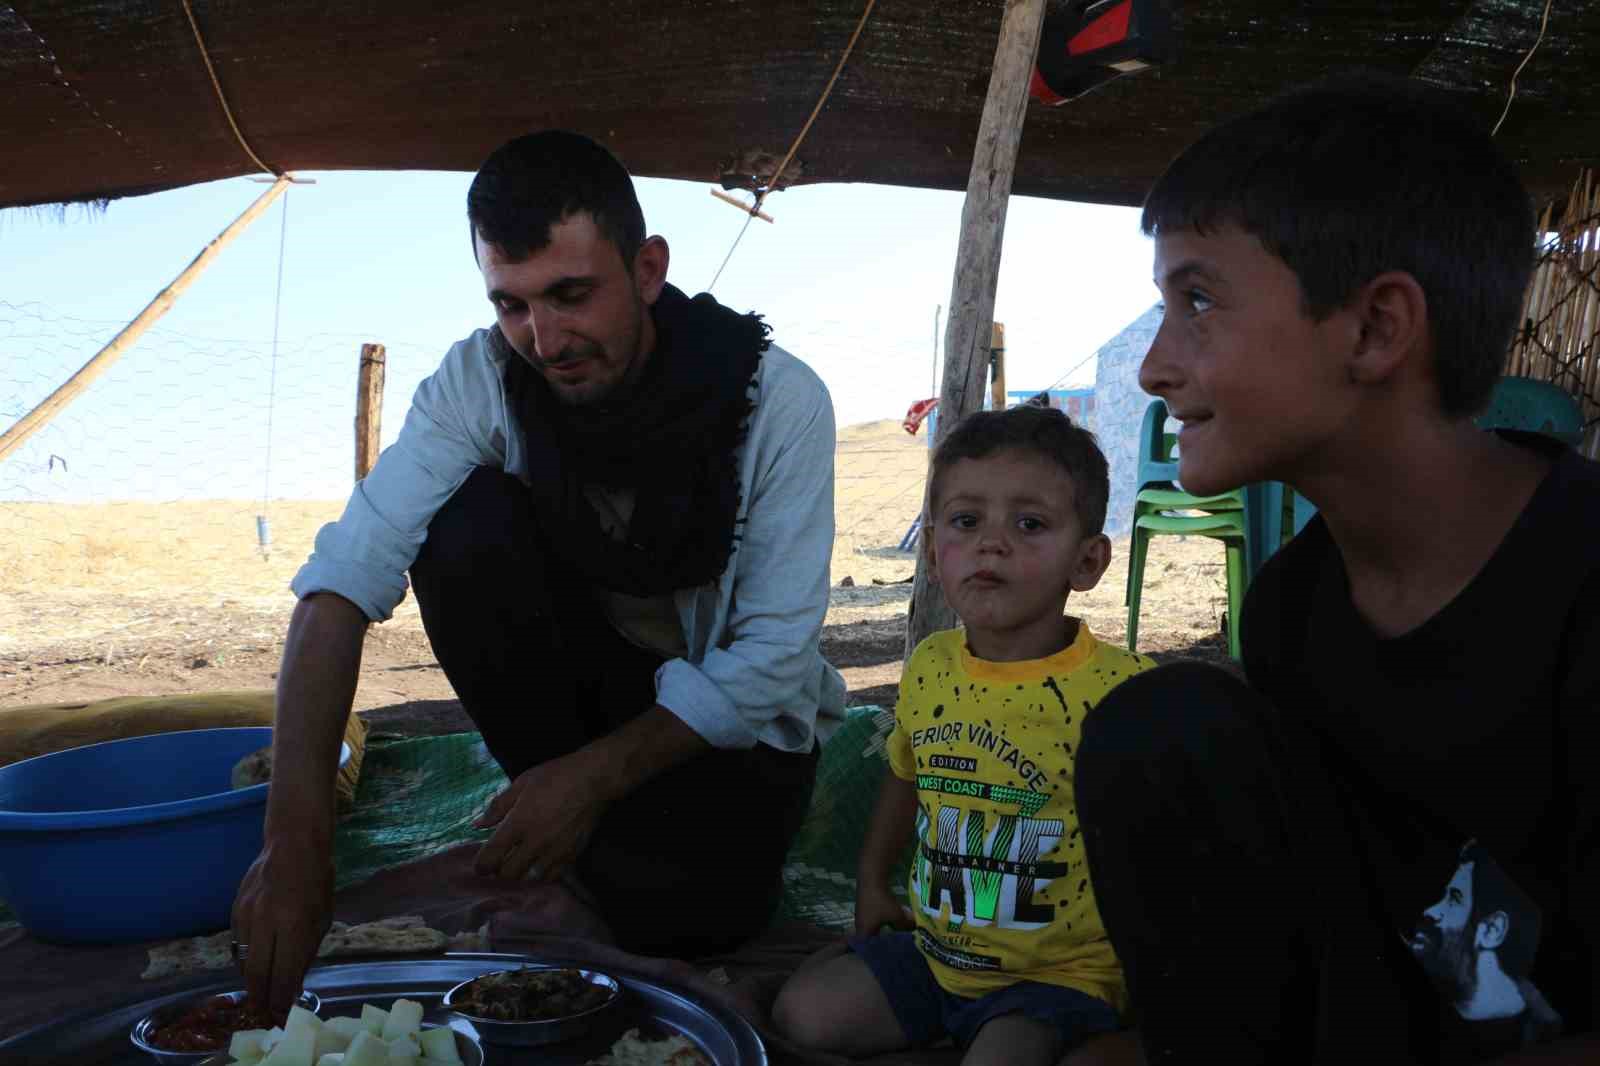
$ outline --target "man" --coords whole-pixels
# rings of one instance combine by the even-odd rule
[[[334,762],[357,680],[363,632],[403,598],[408,568],[431,644],[446,675],[512,784],[490,804],[479,824],[496,828],[475,861],[481,875],[538,879],[598,910],[625,949],[682,956],[725,948],[761,929],[777,904],[782,860],[808,806],[820,729],[843,706],[843,682],[818,654],[831,555],[834,422],[827,390],[807,367],[767,341],[763,323],[668,286],[669,247],[647,234],[629,174],[604,148],[576,134],[550,131],[511,140],[487,159],[467,194],[473,253],[498,321],[456,345],[416,394],[401,435],[354,491],[342,519],[324,528],[292,587],[298,596],[277,688],[275,767],[263,851],[241,885],[233,917],[249,987],[281,1008],[292,1001],[331,914]]]
[[[1499,1021],[1503,1027],[1516,1026],[1518,1043],[1535,1043],[1546,1032],[1558,1032],[1562,1021],[1528,978],[1539,943],[1540,917],[1537,906],[1504,873],[1495,861],[1473,841],[1462,849],[1458,865],[1441,898],[1426,910],[1411,937],[1410,949],[1424,970],[1438,983],[1458,1014],[1469,1022]]]

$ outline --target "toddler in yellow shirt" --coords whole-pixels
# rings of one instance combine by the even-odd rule
[[[937,448],[931,465],[923,541],[930,569],[964,628],[935,633],[919,645],[903,670],[886,775],[859,862],[855,937],[846,953],[826,952],[807,962],[783,987],[774,1009],[775,1022],[797,1044],[859,1057],[952,1039],[964,1049],[963,1066],[996,1063],[1049,1066],[1094,1035],[1117,1030],[1125,998],[1122,974],[1096,907],[1079,830],[1072,782],[1074,754],[1085,714],[1118,683],[1152,665],[1145,657],[1100,642],[1064,608],[1071,592],[1093,589],[1109,566],[1110,542],[1102,532],[1108,491],[1107,462],[1091,434],[1051,408],[1027,406],[969,416]],[[913,832],[916,846],[908,888],[910,913],[890,889],[890,872]]]

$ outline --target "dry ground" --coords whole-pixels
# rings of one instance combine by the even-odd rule
[[[285,588],[321,524],[337,517],[343,502],[274,502],[269,509],[273,547],[264,557],[255,540],[256,504],[234,500],[83,505],[0,503],[0,707],[115,697],[272,686],[292,598]],[[914,556],[896,548],[920,504],[927,445],[888,421],[843,428],[839,435],[834,588],[824,636],[824,653],[844,671],[854,702],[891,702],[898,677]],[[1146,578],[1139,647],[1160,657],[1190,655],[1218,661],[1225,657],[1218,626],[1226,603],[1221,547],[1208,540],[1160,539],[1153,546]],[[414,602],[407,599],[391,622],[370,629],[357,696],[357,708],[388,727],[411,731],[450,730],[465,723],[425,639]],[[1126,541],[1119,541],[1111,570],[1097,590],[1074,599],[1071,609],[1107,640],[1124,640]]]

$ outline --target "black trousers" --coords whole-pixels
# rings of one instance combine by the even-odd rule
[[[543,552],[528,493],[518,480],[498,470],[479,467],[436,515],[410,576],[434,654],[491,752],[510,778],[607,735],[655,704],[654,675],[664,659],[623,639],[606,618],[594,592]],[[759,745],[749,750],[712,750],[658,776],[606,810],[576,870],[627,951],[685,957],[721,953],[765,928],[782,894],[781,865],[809,807],[818,753],[794,754]]]
[[[1121,960],[1146,1057],[1153,1064],[1277,1064],[1413,1062],[1413,1040],[1405,1002],[1418,991],[1396,951],[1402,946],[1384,920],[1345,812],[1314,741],[1277,713],[1246,683],[1216,667],[1184,662],[1157,668],[1121,684],[1087,717],[1076,761],[1075,793],[1095,894],[1109,937]]]

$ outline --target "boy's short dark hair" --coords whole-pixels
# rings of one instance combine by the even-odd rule
[[[517,137],[494,151],[478,170],[466,197],[471,231],[488,243],[495,244],[514,260],[524,259],[548,246],[552,226],[580,211],[591,216],[603,234],[617,247],[630,271],[634,255],[645,239],[645,222],[629,173],[605,147],[578,133],[550,130]]]
[[[1297,90],[1209,132],[1180,155],[1150,190],[1140,223],[1147,236],[1180,229],[1201,232],[1232,224],[1255,236],[1298,276],[1307,314],[1318,322],[1346,303],[1359,287],[1389,269],[1410,272],[1426,294],[1441,407],[1448,416],[1467,416],[1482,409],[1501,370],[1533,265],[1536,235],[1532,205],[1517,173],[1480,125],[1419,83],[1389,76],[1346,76]]]
[[[1108,463],[1093,434],[1075,423],[1059,409],[1027,404],[1000,411],[977,411],[965,417],[934,450],[929,469],[929,510],[936,508],[940,478],[957,462],[964,459],[981,459],[1001,451],[1017,450],[1031,453],[1058,464],[1073,482],[1075,510],[1085,537],[1102,533],[1109,493]]]

